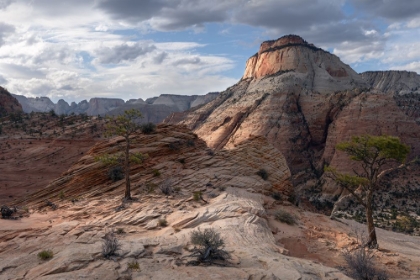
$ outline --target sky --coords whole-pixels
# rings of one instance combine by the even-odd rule
[[[420,72],[420,0],[202,0],[0,0],[0,85],[12,92],[30,97],[45,96],[56,102],[60,99],[77,102],[94,97],[103,97],[129,99],[147,98],[164,94],[199,95],[223,90],[239,81],[243,74],[246,60],[258,51],[260,44],[265,40],[272,40],[288,34],[296,34],[308,41],[336,55],[358,72],[373,70],[406,70]]]

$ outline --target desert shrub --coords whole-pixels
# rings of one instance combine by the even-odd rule
[[[347,264],[348,268],[348,275],[353,278],[357,280],[385,280],[389,279],[385,271],[377,268],[373,260],[373,254],[370,250],[363,247],[364,246],[358,246],[360,247],[352,251],[346,251],[344,254],[344,258]]]
[[[50,116],[53,117],[57,117],[57,115],[53,109],[52,108],[49,112]]]
[[[109,179],[110,179],[114,182],[118,181],[124,178],[124,172],[122,167],[120,166],[112,166],[108,171],[108,175]]]
[[[17,212],[16,211],[16,209],[7,207],[8,206],[5,205],[1,206],[1,214],[3,219],[7,219],[12,217],[13,213]]]
[[[214,156],[215,154],[215,153],[212,149],[208,149],[207,152],[208,155],[210,156]]]
[[[164,227],[168,226],[168,223],[166,219],[162,218],[158,220],[158,223],[160,227]]]
[[[121,247],[121,246],[118,240],[113,232],[111,231],[112,232],[107,232],[104,237],[102,248],[102,255],[106,258],[108,258],[112,256],[117,255],[117,251],[119,251]]]
[[[199,228],[198,230],[194,230],[191,234],[191,243],[195,246],[190,257],[195,257],[196,260],[188,263],[196,265],[201,264],[216,264],[223,265],[223,263],[215,263],[215,261],[219,261],[224,262],[230,259],[230,254],[224,250],[224,241],[217,232],[213,229],[206,229],[202,232]]]
[[[155,177],[159,177],[161,174],[159,170],[155,169],[151,172],[153,172],[153,176]]]
[[[268,172],[264,169],[260,169],[256,174],[260,176],[263,180],[267,180],[268,178]]]
[[[47,206],[51,207],[54,211],[55,210],[59,207],[57,205],[49,200],[47,200],[45,201],[46,205]]]
[[[151,194],[149,193],[153,193],[157,186],[156,184],[152,183],[146,183],[145,189],[146,193]]]
[[[126,231],[122,228],[118,228],[116,232],[118,234],[124,234],[125,232]]]
[[[156,129],[156,128],[155,124],[154,124],[150,122],[149,123],[143,124],[141,127],[141,129],[142,133],[147,134],[153,133]]]
[[[195,144],[194,140],[190,139],[189,140],[188,139],[186,143],[188,147],[194,147],[195,145]]]
[[[2,133],[2,126],[0,124],[0,136]]]
[[[134,262],[128,262],[127,267],[128,269],[133,270],[140,270],[140,267],[138,262],[136,261],[132,261]]]
[[[160,183],[159,188],[163,194],[167,195],[171,195],[173,192],[174,191],[172,186],[173,184],[173,182],[171,178],[168,178],[161,182],[161,185]]]
[[[63,190],[61,190],[59,194],[59,197],[62,201],[65,197],[65,195]]]
[[[281,200],[282,199],[281,194],[277,192],[273,192],[271,196],[272,196],[273,199],[277,200]]]
[[[179,158],[179,161],[181,164],[185,164],[185,158],[181,158],[180,160]]]
[[[40,252],[36,255],[42,260],[47,260],[52,258],[53,256],[53,252],[50,250],[44,250]]]
[[[296,219],[294,216],[287,212],[283,210],[278,210],[275,214],[275,219],[283,223],[285,223],[289,225],[293,225],[296,224]]]
[[[201,191],[197,191],[193,193],[193,198],[195,201],[199,201],[202,197],[202,193]]]

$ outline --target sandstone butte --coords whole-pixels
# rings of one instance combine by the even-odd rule
[[[324,164],[336,165],[342,171],[350,171],[353,167],[343,153],[335,153],[335,145],[356,135],[369,134],[379,135],[384,134],[398,136],[405,143],[411,146],[410,159],[420,155],[420,76],[413,72],[400,71],[368,72],[358,74],[336,56],[308,43],[299,36],[289,35],[276,40],[263,42],[258,52],[247,61],[244,75],[240,81],[220,94],[216,99],[203,106],[185,112],[173,114],[164,121],[168,123],[177,123],[185,125],[191,129],[213,149],[230,149],[253,136],[263,136],[284,155],[293,176],[292,181],[302,199],[333,199],[341,194],[341,190],[322,177]]]
[[[132,193],[137,200],[121,205],[121,200],[124,189],[124,180],[113,182],[107,177],[108,167],[95,160],[95,156],[117,153],[123,138],[117,137],[97,143],[68,170],[43,189],[15,203],[29,207],[29,213],[19,206],[17,211],[25,217],[19,220],[0,220],[0,279],[247,279],[350,279],[336,268],[344,265],[341,249],[356,245],[356,237],[350,232],[361,225],[351,221],[340,222],[330,220],[327,216],[303,211],[286,200],[293,192],[290,171],[282,154],[263,137],[256,136],[242,142],[230,150],[211,151],[202,140],[184,126],[160,125],[155,133],[134,135],[130,151],[148,154],[148,159],[142,164],[133,165],[131,169]],[[420,248],[420,238],[379,230],[379,237],[384,250],[376,252],[375,257],[381,267],[393,275],[407,278],[420,276],[416,268],[420,263],[420,257],[417,253]],[[213,228],[221,234],[232,257],[228,266],[187,266],[191,248],[190,233],[197,229]],[[115,231],[122,246],[117,256],[110,260],[101,256],[104,235],[111,230]],[[297,221],[297,225],[286,225],[275,220],[274,215],[280,209],[292,213]],[[167,178],[171,180],[174,192],[171,196],[164,195],[158,188]],[[46,261],[39,260],[36,255],[43,250],[52,250],[54,257]],[[200,190],[206,202],[193,200],[193,194]],[[128,270],[128,263],[139,262],[140,270]],[[263,167],[269,175],[264,181],[257,173]],[[46,203],[47,198],[59,207],[55,211]],[[158,222],[164,218],[168,224],[165,228]],[[275,191],[281,200],[276,200],[270,196]],[[410,242],[409,248],[405,242]]]

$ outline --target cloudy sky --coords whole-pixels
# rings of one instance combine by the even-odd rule
[[[308,41],[337,55],[346,63],[351,65],[356,71],[402,69],[420,72],[420,0],[174,0],[0,0],[0,84],[13,93],[29,96],[48,96],[55,102],[62,98],[68,101],[79,101],[93,97],[146,98],[165,93],[174,94],[204,94],[211,91],[221,91],[234,84],[241,78],[247,58],[256,53],[262,41],[277,38],[287,34],[298,34]]]

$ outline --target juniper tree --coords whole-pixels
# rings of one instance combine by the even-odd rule
[[[125,183],[126,187],[125,190],[124,199],[131,200],[131,192],[130,175],[129,177],[130,169],[130,161],[137,163],[141,163],[147,156],[139,153],[135,154],[130,154],[130,144],[131,140],[130,137],[135,133],[141,129],[141,125],[135,122],[140,119],[142,115],[140,111],[135,109],[125,110],[122,115],[114,116],[107,117],[106,131],[105,134],[107,136],[112,136],[116,135],[124,137],[125,145],[122,155],[105,155],[98,158],[98,159],[106,164],[112,165],[116,165],[120,161],[122,161],[124,166],[125,179]]]
[[[378,248],[377,239],[373,218],[373,196],[380,186],[380,182],[384,175],[392,171],[406,167],[405,161],[410,150],[408,146],[402,143],[398,137],[388,136],[376,136],[367,135],[352,137],[351,141],[339,143],[335,148],[346,153],[352,160],[360,163],[360,169],[357,171],[353,169],[354,175],[344,174],[331,167],[326,167],[325,171],[337,182],[337,184],[345,189],[365,208],[369,238],[366,245],[371,248]]]

